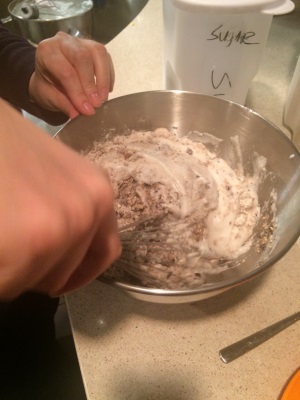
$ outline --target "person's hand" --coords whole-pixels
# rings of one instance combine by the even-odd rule
[[[109,179],[106,173],[63,144],[43,132],[35,125],[21,116],[4,102],[0,100],[0,218],[1,222],[0,237],[0,299],[12,299],[26,291],[38,291],[55,297],[83,286],[97,277],[120,255],[121,249],[114,207],[114,195]]]
[[[108,94],[113,90],[114,80],[114,72],[112,60],[104,45],[95,41],[73,37],[63,32],[59,32],[53,37],[40,42],[36,50],[36,67],[29,84],[29,96],[32,101],[47,109],[54,111],[61,111],[71,118],[73,118],[79,114],[88,115],[94,114],[94,109],[98,107],[108,99]]]

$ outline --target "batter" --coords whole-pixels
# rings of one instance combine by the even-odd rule
[[[206,273],[220,269],[243,256],[251,247],[253,240],[253,233],[261,212],[257,194],[258,188],[266,168],[266,158],[254,154],[252,175],[246,175],[243,170],[238,137],[232,138],[232,145],[237,156],[237,162],[234,169],[214,152],[210,151],[208,146],[164,129],[158,129],[153,132],[133,132],[127,136],[117,136],[111,141],[95,144],[95,148],[87,154],[88,159],[104,167],[108,170],[116,195],[116,207],[121,230],[124,225],[152,217],[157,217],[164,222],[160,232],[164,236],[159,244],[147,244],[148,237],[143,241],[141,234],[135,239],[136,247],[132,249],[130,261],[143,266],[150,275],[142,279],[142,284],[151,286],[155,285],[154,280],[159,277],[158,287],[170,288],[195,287],[204,282]],[[164,227],[168,225],[170,234],[164,234],[169,230]]]

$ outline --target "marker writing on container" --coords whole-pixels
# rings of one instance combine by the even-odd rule
[[[250,40],[255,37],[256,33],[252,31],[244,32],[240,31],[237,33],[231,32],[228,30],[223,30],[222,32],[223,24],[222,24],[219,26],[210,33],[211,36],[207,38],[208,41],[219,40],[217,41],[226,43],[226,47],[232,46],[230,45],[234,42],[235,42],[239,44],[252,45],[256,45],[260,43],[258,42],[254,42]]]

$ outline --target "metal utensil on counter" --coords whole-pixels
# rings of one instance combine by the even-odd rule
[[[267,327],[239,341],[220,350],[219,355],[221,359],[224,363],[228,363],[241,356],[247,352],[253,349],[277,334],[291,325],[300,320],[300,311]]]

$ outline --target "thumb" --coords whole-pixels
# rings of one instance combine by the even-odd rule
[[[55,111],[60,111],[67,115],[72,119],[76,117],[79,113],[74,106],[67,96],[55,88],[50,86],[50,87],[45,88],[43,92],[44,102],[44,107],[50,110]],[[40,104],[42,105],[43,100],[41,98]]]
[[[67,96],[52,84],[42,79],[34,72],[29,83],[29,90],[30,100],[35,103],[44,108],[51,111],[60,111],[65,114],[72,119],[76,117],[79,113]]]

